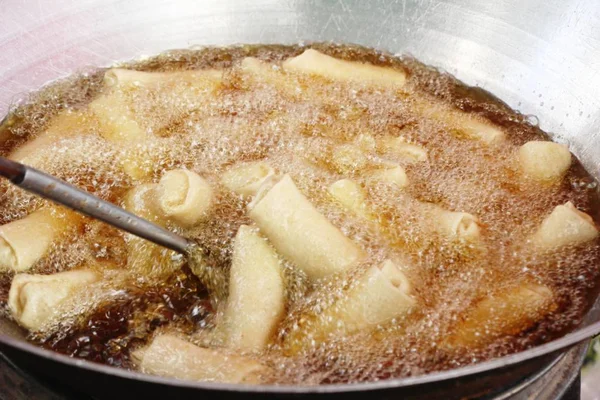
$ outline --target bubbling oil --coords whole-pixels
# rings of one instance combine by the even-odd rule
[[[403,91],[327,82],[313,77],[288,77],[296,95],[286,95],[268,82],[253,82],[238,69],[243,57],[253,56],[277,66],[283,59],[302,53],[304,46],[245,46],[172,51],[141,62],[126,63],[120,66],[141,71],[224,69],[223,78],[212,97],[195,103],[162,93],[140,90],[128,94],[150,138],[134,146],[112,144],[99,136],[96,126],[78,126],[79,134],[60,139],[34,159],[33,165],[117,203],[134,182],[118,167],[125,154],[151,154],[151,173],[145,181],[156,182],[166,170],[185,167],[203,176],[216,189],[211,218],[191,228],[170,227],[203,245],[206,263],[226,273],[231,262],[233,238],[241,225],[251,223],[246,211],[249,200],[230,193],[219,183],[220,175],[236,162],[265,160],[280,174],[289,173],[299,188],[332,223],[367,252],[366,266],[391,258],[404,260],[419,308],[406,316],[369,332],[360,332],[309,347],[293,357],[287,356],[281,342],[298,327],[295,323],[302,315],[317,313],[333,302],[364,268],[362,264],[349,274],[313,287],[289,260],[284,262],[287,315],[273,343],[260,356],[273,372],[270,381],[278,383],[317,384],[357,382],[409,376],[453,368],[519,351],[555,338],[578,325],[597,293],[600,254],[598,241],[548,254],[532,254],[526,239],[554,206],[571,201],[598,221],[598,198],[593,180],[576,161],[559,186],[520,185],[514,163],[516,149],[529,140],[546,139],[546,135],[524,117],[481,90],[466,87],[452,77],[407,57],[400,58],[356,46],[317,44],[310,47],[342,59],[367,62],[405,71],[409,79]],[[29,338],[36,343],[68,355],[125,368],[133,368],[128,352],[148,342],[156,330],[168,325],[194,339],[198,330],[209,330],[217,312],[207,300],[207,292],[187,267],[159,277],[127,271],[127,249],[124,234],[89,219],[70,240],[54,245],[47,257],[33,267],[35,273],[51,273],[91,264],[102,273],[128,275],[117,285],[88,293],[75,313],[62,315]],[[445,350],[440,346],[462,315],[495,290],[529,279],[549,286],[559,307],[518,335],[504,335],[477,349]],[[53,117],[68,111],[81,112],[102,90],[103,69],[90,74],[77,76],[43,89],[25,104],[13,108],[0,129],[1,152],[4,156],[47,129]],[[366,133],[376,138],[391,135],[428,148],[428,162],[412,164],[389,156],[406,169],[411,184],[405,189],[366,181],[353,168],[342,172],[328,167],[328,157],[338,146],[350,143]],[[478,215],[484,231],[486,253],[458,251],[456,243],[430,237],[419,214],[418,201],[432,202],[444,208]],[[487,118],[505,131],[507,143],[494,147],[456,137],[444,123],[425,118],[416,111],[412,99],[418,96]],[[326,187],[342,178],[354,178],[366,191],[378,224],[369,223],[329,200]],[[0,186],[0,222],[7,223],[47,204],[3,182]],[[12,275],[0,276],[0,302],[4,305]],[[381,162],[381,155],[367,153],[367,163]]]

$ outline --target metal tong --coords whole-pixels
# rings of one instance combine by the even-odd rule
[[[195,243],[133,214],[113,204],[88,193],[52,176],[30,167],[0,156],[0,176],[7,178],[15,185],[23,189],[83,214],[102,221],[130,233],[183,254],[190,254],[193,247],[198,247]]]

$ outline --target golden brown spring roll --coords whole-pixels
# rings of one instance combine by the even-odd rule
[[[102,96],[90,103],[89,108],[97,117],[102,127],[103,137],[113,142],[120,143],[124,143],[141,142],[147,138],[147,134],[137,122],[132,111],[128,108],[127,100],[122,93]]]
[[[162,72],[149,72],[118,68],[112,68],[105,72],[104,83],[107,87],[115,87],[119,86],[126,87],[150,87],[153,85],[182,81],[183,82],[191,82],[202,79],[211,78],[219,80],[222,74],[220,71],[214,70],[184,71]]]
[[[387,161],[377,166],[375,170],[368,171],[363,175],[377,182],[392,184],[402,188],[408,186],[409,182],[406,172],[398,163]],[[372,153],[376,151],[383,153],[391,151],[395,148],[398,150],[398,146],[407,145],[401,138],[393,138],[390,143],[389,137],[378,141],[370,134],[360,134],[354,141],[355,146],[368,153]],[[404,155],[403,159],[414,162],[418,162],[427,160],[427,152],[424,148],[414,145],[410,145],[399,151],[401,156],[404,150]]]
[[[396,88],[404,86],[406,79],[404,72],[392,68],[376,66],[370,64],[340,60],[326,55],[312,49],[308,49],[301,55],[285,60],[282,65],[286,71],[320,76],[330,80],[368,84],[381,87],[392,87]],[[490,145],[501,143],[505,138],[504,132],[493,124],[479,117],[423,99],[415,98],[415,110],[419,113],[438,120],[450,126],[458,135]]]
[[[506,136],[502,129],[481,117],[456,109],[451,108],[435,101],[429,101],[423,98],[415,98],[415,111],[424,116],[441,122],[447,126],[453,132],[455,136],[471,140],[479,141],[489,146],[499,145],[505,141]]]
[[[230,190],[242,196],[255,196],[263,182],[276,174],[271,166],[265,162],[260,161],[258,162],[244,163],[233,167],[225,172],[221,178],[221,183]]]
[[[532,237],[532,242],[541,249],[557,249],[564,246],[581,244],[595,239],[598,235],[598,231],[592,218],[587,214],[578,210],[570,201],[562,205],[556,206],[552,212],[544,219],[541,225]]]
[[[424,203],[422,203],[423,210],[423,214],[428,220],[429,225],[431,229],[441,236],[451,240],[458,239],[473,243],[478,242],[481,238],[481,233],[478,219],[474,215],[464,212],[457,212],[446,210],[436,205]]]
[[[181,263],[173,261],[174,252],[161,246],[155,244],[131,234],[126,234],[126,240],[128,253],[127,264],[127,268],[132,272],[147,276],[152,275],[158,276],[164,273],[170,273],[181,267]],[[127,210],[137,215],[161,226],[165,226],[166,216],[156,205],[156,192],[157,184],[143,184],[135,187],[128,191],[124,196],[123,207]]]
[[[253,229],[243,224],[239,229],[235,238],[229,285],[229,294],[223,320],[225,325],[226,338],[225,343],[232,348],[236,348],[246,351],[259,351],[265,348],[274,334],[278,324],[283,317],[285,304],[284,285],[281,266],[277,254],[270,244]]]
[[[408,313],[417,303],[411,295],[411,285],[408,279],[392,260],[387,260],[380,265],[370,267],[359,279],[354,286],[344,293],[333,304],[316,315],[312,314],[301,316],[304,323],[300,323],[296,329],[288,333],[285,339],[285,346],[292,354],[300,351],[311,343],[320,343],[332,338],[350,334],[362,330],[370,330],[380,325],[385,324]]]
[[[355,182],[349,179],[343,179],[335,182],[328,187],[328,192],[335,201],[336,201],[346,209],[361,217],[367,218],[371,217],[366,199],[366,195],[360,186]]]
[[[140,126],[134,116],[134,114],[127,103],[126,95],[118,90],[115,93],[102,95],[89,104],[90,111],[95,115],[99,122],[101,135],[108,141],[127,146],[125,155],[121,161],[123,170],[134,179],[142,179],[146,177],[150,174],[150,161],[148,157],[141,156],[135,147],[141,144],[147,139],[148,135],[146,131]]]
[[[450,123],[455,125],[460,132],[468,138],[474,140],[478,140],[488,145],[496,145],[504,142],[506,137],[503,131],[487,121],[480,120],[470,114],[461,112],[458,112],[450,114],[449,119]]]
[[[531,141],[520,147],[518,153],[518,158],[521,169],[525,176],[541,182],[557,182],[562,178],[571,165],[571,154],[569,150],[566,146],[560,144],[547,141]]]
[[[44,208],[33,212],[20,220],[16,220],[0,226],[0,270],[24,271],[29,269],[39,260],[46,255],[51,246],[62,237],[64,233],[81,222],[81,218],[72,212],[51,208]]]
[[[271,187],[263,187],[249,206],[249,215],[254,221],[279,253],[294,263],[299,268],[305,272],[310,279],[319,279],[335,273],[343,272],[360,262],[364,255],[362,249],[346,236],[320,213],[298,189],[289,175],[285,175],[282,179]]]
[[[81,130],[89,128],[91,116],[81,111],[73,111],[69,110],[60,113],[51,120],[49,126],[42,132],[14,150],[8,157],[14,160],[32,166],[37,166],[37,157],[50,149],[57,141],[74,135],[86,133]]]
[[[380,152],[386,153],[394,155],[407,162],[415,163],[427,161],[428,157],[427,150],[421,146],[409,143],[403,137],[384,137],[379,140],[379,147]]]
[[[376,181],[395,185],[401,188],[407,187],[409,184],[409,180],[404,168],[398,165],[394,166],[381,168],[371,172],[367,176]]]
[[[145,81],[144,77],[152,76],[145,73],[116,69],[110,69],[105,73],[104,80],[105,92],[92,101],[88,107],[98,120],[100,127],[100,134],[109,141],[134,148],[145,141],[149,135],[141,125],[132,109],[128,88],[130,85],[134,90],[136,85],[133,84],[132,75],[140,75],[139,82]],[[134,179],[142,179],[150,174],[149,158],[142,156],[130,148],[122,162],[123,170]],[[125,79],[125,84],[120,84],[119,75],[125,75],[131,79]]]
[[[362,83],[383,87],[403,87],[406,81],[406,76],[404,72],[393,68],[377,66],[366,63],[341,60],[324,54],[314,49],[306,49],[301,55],[285,60],[282,65],[285,70],[293,72],[316,75],[335,81]]]
[[[9,309],[13,317],[20,325],[29,330],[37,330],[52,317],[58,305],[78,290],[84,289],[86,285],[97,281],[101,278],[97,273],[87,269],[79,269],[57,273],[50,275],[35,275],[23,273],[15,275],[10,288],[8,302]]]
[[[223,352],[217,350],[199,347],[176,336],[168,334],[162,334],[155,337],[149,346],[135,350],[132,354],[132,358],[137,361],[138,367],[142,372],[167,377],[208,382],[256,384],[261,382],[261,376],[267,371],[267,367],[250,358]]]
[[[554,310],[556,306],[553,299],[553,293],[548,287],[533,283],[522,283],[496,293],[478,302],[461,317],[454,331],[442,344],[447,348],[471,348],[484,345],[499,337],[506,335],[516,335],[529,328],[546,315]]]
[[[362,133],[357,136],[354,141],[354,144],[364,151],[368,153],[373,152],[377,150],[377,140],[372,136],[374,135]]]
[[[288,95],[296,96],[297,87],[279,67],[253,57],[245,57],[240,64],[240,70],[246,81],[254,85],[261,84],[274,87]]]
[[[134,110],[135,100],[133,94],[142,89],[150,89],[161,93],[168,97],[177,101],[177,107],[166,104],[162,104],[154,108],[155,112],[163,112],[166,118],[172,118],[177,115],[189,112],[203,102],[202,98],[211,95],[221,80],[221,72],[213,70],[167,72],[169,73],[145,72],[122,69],[110,69],[105,74],[104,80],[105,92],[89,104],[89,109],[96,117],[100,125],[101,135],[107,140],[131,147],[123,161],[123,169],[134,179],[146,179],[152,171],[154,164],[144,149],[135,149],[146,141],[159,126],[147,128],[142,127],[142,122],[152,120],[148,116],[138,115]],[[156,115],[152,115],[154,119],[161,120]],[[163,103],[170,103],[166,100],[161,98]],[[145,96],[148,102],[149,96]]]
[[[213,93],[222,80],[223,71],[214,69],[200,70],[188,70],[165,72],[147,72],[116,68],[106,71],[104,78],[104,83],[106,88],[130,91],[140,88],[163,90],[169,98],[176,98],[182,100],[179,104],[184,108],[177,111],[184,112],[189,111],[197,107],[202,98]]]
[[[207,217],[213,202],[213,191],[209,183],[197,174],[191,171],[182,169],[167,171],[161,178],[155,190],[156,201],[160,209],[164,215],[181,225],[186,226],[192,226],[196,224]]]
[[[131,78],[133,74],[140,76],[139,82],[144,82],[143,77],[149,77],[153,74],[117,69],[110,69],[105,73],[104,80],[105,93],[100,95],[89,104],[89,109],[97,118],[102,128],[101,133],[108,140],[119,143],[134,143],[143,141],[147,138],[147,134],[139,124],[131,108],[130,100],[125,89],[129,86],[135,87],[133,79],[125,79],[125,85],[120,84],[119,75],[125,75]],[[136,86],[144,86],[141,83]]]
[[[331,161],[337,172],[344,174],[350,174],[358,172],[367,166],[368,160],[366,156],[358,146],[351,144],[345,144],[336,147],[333,152]]]
[[[47,253],[52,244],[61,237],[63,233],[77,226],[82,221],[76,214],[66,210],[59,210],[55,208],[48,208],[35,211],[22,219],[0,226],[0,271],[10,269],[16,271],[24,271],[30,268]],[[80,129],[88,124],[91,116],[79,111],[67,111],[59,114],[52,119],[47,129],[12,152],[9,157],[14,160],[32,166],[37,166],[40,156],[44,156],[49,149],[59,140],[82,133]],[[35,240],[30,239],[35,236]]]
[[[123,207],[127,210],[141,217],[161,225],[164,225],[164,221],[166,220],[166,216],[156,202],[158,184],[152,183],[140,184],[130,189],[123,197]]]

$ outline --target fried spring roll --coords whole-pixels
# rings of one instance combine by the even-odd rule
[[[150,345],[132,352],[132,358],[137,362],[139,369],[143,372],[168,377],[208,382],[256,384],[261,382],[261,376],[269,369],[253,359],[216,350],[199,347],[176,336],[168,334],[162,334],[154,338]]]
[[[547,141],[531,141],[520,147],[518,153],[518,158],[521,169],[525,176],[529,177],[537,181],[550,183],[560,181],[571,165],[571,154],[567,147],[560,144]]]
[[[355,182],[349,179],[343,179],[333,183],[328,187],[328,191],[332,198],[334,199],[345,208],[351,211],[355,214],[362,217],[369,218],[371,217],[369,212],[365,194],[361,187]]]
[[[161,178],[156,189],[156,200],[160,209],[165,216],[184,226],[192,226],[196,224],[207,217],[213,202],[213,191],[209,183],[197,174],[188,170],[179,169],[167,171]]]
[[[472,348],[484,345],[501,336],[508,335],[515,335],[530,328],[538,321],[556,308],[551,290],[545,286],[533,283],[522,283],[503,290],[481,300],[461,318],[453,333],[442,343],[448,348]]]
[[[367,166],[368,160],[366,156],[359,147],[351,144],[345,144],[336,147],[333,151],[331,161],[338,173],[345,174],[351,174],[359,171],[363,169]]]
[[[267,186],[262,188],[249,206],[249,215],[254,221],[280,254],[295,263],[297,267],[304,271],[310,279],[319,279],[335,273],[343,272],[360,262],[364,255],[363,250],[323,216],[298,189],[289,175],[285,175],[282,179],[271,187]]]
[[[405,138],[399,137],[383,137],[379,143],[379,150],[384,153],[392,154],[407,162],[414,163],[424,162],[428,160],[428,155],[427,151],[424,147],[406,142]]]
[[[481,233],[478,218],[471,214],[464,212],[455,212],[444,209],[436,205],[423,203],[423,212],[426,217],[432,230],[441,236],[451,240],[455,239],[464,240],[470,242],[478,242],[481,238]]]
[[[397,165],[392,167],[378,169],[368,174],[370,178],[378,182],[382,182],[395,185],[401,188],[407,187],[409,184],[409,180],[405,171],[401,166]]]
[[[104,77],[105,92],[89,104],[89,108],[99,121],[101,134],[107,140],[132,147],[123,161],[123,169],[134,179],[146,179],[152,171],[154,164],[147,152],[135,148],[147,140],[159,126],[152,126],[147,129],[142,126],[144,119],[153,120],[147,116],[139,115],[134,111],[135,95],[142,89],[149,89],[168,97],[160,97],[160,103],[153,107],[153,113],[163,113],[165,118],[171,119],[175,116],[187,113],[199,107],[204,97],[211,95],[221,81],[221,72],[213,70],[183,71],[161,73],[136,71],[116,68],[108,70]],[[142,99],[149,102],[151,97],[146,95]],[[162,120],[153,114],[153,119]],[[173,99],[174,105],[170,103],[169,99]]]
[[[234,242],[233,258],[230,272],[229,295],[224,316],[225,331],[227,337],[225,341],[228,346],[246,351],[259,351],[265,348],[274,334],[277,326],[283,317],[285,304],[284,285],[281,266],[277,254],[267,241],[249,226],[242,225],[239,229]]]
[[[416,99],[415,107],[417,112],[423,116],[442,122],[453,132],[455,136],[471,140],[479,141],[486,145],[491,146],[499,145],[505,141],[506,137],[504,131],[492,123],[478,116],[434,102],[423,99]]]
[[[377,66],[367,63],[347,61],[335,58],[324,54],[314,49],[306,49],[301,55],[285,60],[282,65],[285,70],[293,72],[316,75],[335,81],[354,82],[368,84],[383,87],[403,87],[406,81],[406,76],[404,72],[399,70],[387,67]]]
[[[160,275],[164,273],[169,273],[180,267],[180,263],[173,261],[174,252],[161,246],[155,244],[131,234],[126,234],[126,239],[128,255],[127,260],[127,268],[131,271],[145,276],[152,275]],[[127,210],[141,217],[149,220],[161,226],[165,225],[166,217],[156,205],[156,192],[157,184],[143,184],[135,187],[126,193],[123,203],[123,207]]]
[[[260,162],[245,163],[235,166],[225,172],[221,178],[221,183],[230,190],[242,196],[255,196],[260,187],[265,181],[274,175],[274,171],[272,167],[265,162],[259,161]]]
[[[417,303],[411,295],[411,284],[405,275],[393,261],[387,260],[380,265],[371,267],[359,278],[358,282],[331,305],[317,314],[303,315],[296,329],[288,333],[284,343],[289,352],[293,354],[306,349],[313,344],[321,343],[329,339],[363,330],[370,330],[380,325],[385,324],[408,313]]]
[[[0,226],[0,270],[24,271],[29,269],[39,260],[46,255],[52,244],[59,240],[64,233],[78,224],[81,220],[79,216],[72,212],[48,208],[44,208],[33,212],[20,220],[16,220]]]
[[[8,303],[11,314],[20,325],[29,330],[37,330],[53,316],[57,306],[77,291],[83,289],[88,284],[98,281],[100,277],[97,273],[86,269],[79,269],[47,275],[34,275],[23,273],[14,276],[10,289]]]
[[[578,210],[570,201],[562,205],[556,206],[552,212],[545,218],[539,228],[532,236],[532,242],[537,246],[543,249],[557,249],[565,246],[581,244],[595,239],[598,235],[598,230],[592,218],[587,214]]]
[[[79,134],[85,133],[81,129],[89,129],[91,116],[81,111],[73,111],[69,110],[60,113],[51,120],[49,126],[42,132],[14,150],[9,156],[10,159],[35,167],[37,163],[36,157],[47,151],[59,140]]]

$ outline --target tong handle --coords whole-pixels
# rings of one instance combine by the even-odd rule
[[[0,175],[8,179],[15,184],[19,184],[23,179],[25,175],[26,167],[22,164],[15,162],[4,157],[0,157]]]
[[[12,183],[25,190],[72,209],[83,214],[102,221],[140,237],[181,253],[187,254],[195,244],[180,236],[123,209],[115,205],[54,177],[35,169],[0,156],[0,175],[9,179]]]

